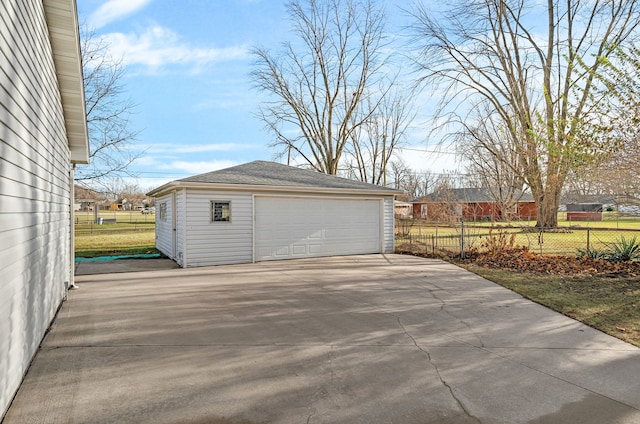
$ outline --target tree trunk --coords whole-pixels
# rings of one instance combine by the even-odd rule
[[[560,202],[561,187],[555,187],[555,184],[550,184],[548,183],[544,190],[544,194],[540,199],[536,199],[536,203],[538,215],[536,227],[541,228],[554,228],[558,226],[558,210]]]
[[[547,201],[543,201],[537,205],[538,213],[538,217],[536,227],[541,228],[552,228],[557,226],[557,209],[553,207],[552,202]]]

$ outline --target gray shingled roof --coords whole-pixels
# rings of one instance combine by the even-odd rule
[[[325,174],[310,170],[302,169],[268,161],[256,161],[178,180],[181,183],[191,183],[230,184],[262,186],[293,187],[299,188],[306,187],[311,188],[388,191],[392,194],[399,191],[393,189]]]

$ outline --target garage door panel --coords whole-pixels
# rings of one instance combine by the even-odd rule
[[[305,255],[307,252],[307,246],[305,245],[294,245],[293,248],[293,255]]]
[[[255,230],[256,260],[282,259],[352,254],[380,253],[380,204],[379,200],[326,199],[262,197],[256,196],[255,201]]]

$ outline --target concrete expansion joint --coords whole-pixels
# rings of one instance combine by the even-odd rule
[[[407,337],[411,340],[415,347],[419,349],[427,358],[429,363],[433,368],[439,380],[443,386],[447,389],[451,396],[461,409],[467,416],[475,421],[480,424],[482,424],[481,420],[473,415],[471,413],[467,408],[459,397],[455,393],[453,388],[443,377],[437,365],[433,361],[430,352],[418,344],[416,340],[408,331],[402,322],[401,317],[396,316],[398,324],[401,328]]]
[[[599,397],[604,398],[616,403],[640,412],[638,407],[626,402],[616,399],[593,389],[569,380],[555,374],[540,369],[522,361],[516,360],[507,355],[502,354],[491,349],[484,347],[480,349],[491,355],[494,355],[506,361],[511,362],[535,372],[560,381],[569,385],[580,389]],[[576,350],[582,350],[581,348]]]
[[[328,364],[330,375],[330,386],[335,389],[336,389],[336,374],[333,365],[333,359],[334,355],[333,351],[334,347],[332,345],[328,353]]]

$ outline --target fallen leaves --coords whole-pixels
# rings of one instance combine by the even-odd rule
[[[591,276],[598,275],[605,276],[609,275],[614,276],[626,275],[634,277],[640,275],[640,263],[622,262],[613,262],[585,257],[580,258],[563,256],[555,256],[540,254],[524,248],[503,249],[498,255],[495,251],[485,252],[470,252],[465,254],[466,259],[460,259],[458,254],[452,254],[447,258],[455,263],[474,264],[486,268],[505,269],[538,274],[555,275],[580,275]],[[426,253],[423,246],[408,243],[397,247],[397,252],[430,258],[435,256]]]
[[[632,276],[640,275],[640,264],[624,262],[612,262],[585,257],[581,258],[573,257],[544,255],[526,250],[503,251],[500,256],[477,253],[468,260],[483,267],[506,269],[543,274],[568,275],[582,274],[580,275],[624,274]]]

